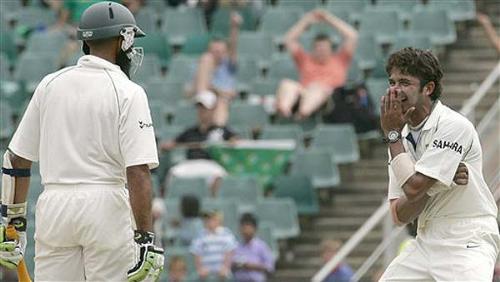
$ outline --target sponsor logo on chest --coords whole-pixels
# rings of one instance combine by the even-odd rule
[[[456,142],[451,142],[443,140],[437,140],[437,139],[433,141],[433,148],[445,149],[448,148],[460,154],[462,154],[463,148],[463,146]]]

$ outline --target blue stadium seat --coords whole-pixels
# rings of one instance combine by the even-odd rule
[[[381,10],[396,11],[401,19],[402,20],[407,22],[410,18],[411,14],[413,10],[420,2],[419,0],[377,0],[375,4],[374,8]]]
[[[241,32],[239,36],[238,44],[237,49],[238,55],[240,59],[245,59],[257,61],[260,64],[265,64],[266,60],[267,62],[271,56],[273,49],[271,38],[269,35],[263,32]]]
[[[371,0],[352,0],[348,1],[342,0],[327,0],[326,4],[326,8],[330,13],[335,13],[339,11],[348,13],[351,20],[351,22],[356,22],[360,20],[361,15],[367,7],[369,7]]]
[[[311,146],[313,148],[322,148],[331,152],[336,163],[350,163],[357,162],[360,158],[359,148],[354,126],[351,124],[336,124],[334,125],[319,125],[313,133],[313,138]]]
[[[276,7],[270,8],[265,11],[261,19],[261,24],[259,30],[267,34],[272,38],[274,43],[277,44],[281,43],[285,34],[297,21],[302,13],[302,9],[294,7],[282,7],[278,6]]]

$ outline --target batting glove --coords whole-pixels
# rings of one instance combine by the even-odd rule
[[[164,250],[161,248],[154,245],[154,234],[151,232],[135,231],[134,239],[136,243],[136,254],[137,262],[133,268],[128,271],[128,282],[135,282],[147,280],[150,281],[158,281],[159,278],[164,266]]]
[[[10,220],[10,225],[13,225],[16,230],[17,234],[17,239],[8,239],[6,234],[7,226],[0,222],[0,265],[1,265],[9,269],[16,269],[21,260],[22,260],[25,253],[26,245],[27,241],[26,236],[26,220],[24,217],[14,218]]]

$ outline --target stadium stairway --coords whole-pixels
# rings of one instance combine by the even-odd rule
[[[314,217],[301,220],[301,233],[299,237],[290,242],[277,264],[277,270],[271,281],[310,281],[311,277],[321,268],[322,264],[319,245],[322,239],[338,239],[345,242],[359,228],[381,203],[385,197],[387,184],[386,149],[383,144],[376,144],[373,149],[374,154],[368,159],[363,159],[357,163],[347,166],[341,166],[342,185],[334,189],[332,203],[322,203],[319,215]],[[465,100],[470,97],[500,59],[498,55],[490,44],[481,27],[475,22],[468,22],[465,29],[458,32],[458,38],[457,42],[447,47],[446,54],[441,60],[444,68],[444,92],[441,100],[455,110],[460,110]],[[372,252],[381,240],[383,235],[380,223],[354,250],[345,261],[356,270]],[[500,86],[497,82],[477,107],[476,120],[480,120],[498,97]],[[491,9],[486,9],[489,13],[495,27],[500,31],[500,8],[492,5]],[[383,263],[380,258],[362,281],[370,281],[371,272],[379,270]]]

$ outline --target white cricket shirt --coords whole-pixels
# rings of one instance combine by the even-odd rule
[[[403,129],[402,134],[403,145],[406,151],[410,153],[415,163],[415,170],[438,181],[429,189],[427,194],[431,197],[419,217],[419,223],[434,218],[463,218],[485,216],[497,217],[497,207],[492,194],[486,184],[482,172],[482,151],[477,132],[472,123],[463,116],[444,105],[440,101],[436,101],[434,108],[422,129],[419,138],[416,142],[416,149],[406,138],[410,132],[407,124]],[[464,162],[468,168],[469,178],[467,185],[458,185],[453,182],[454,176],[460,162]],[[388,196],[389,200],[401,197],[404,193],[401,187],[396,186],[393,171],[389,165],[389,187]]]
[[[88,55],[80,58],[76,66],[69,67],[48,75],[40,82],[18,127],[8,148],[17,155],[32,161],[40,161],[40,171],[43,184],[126,184],[125,167],[146,164],[151,168],[158,166],[157,148],[147,99],[144,89],[128,79],[118,66],[96,56]]]

